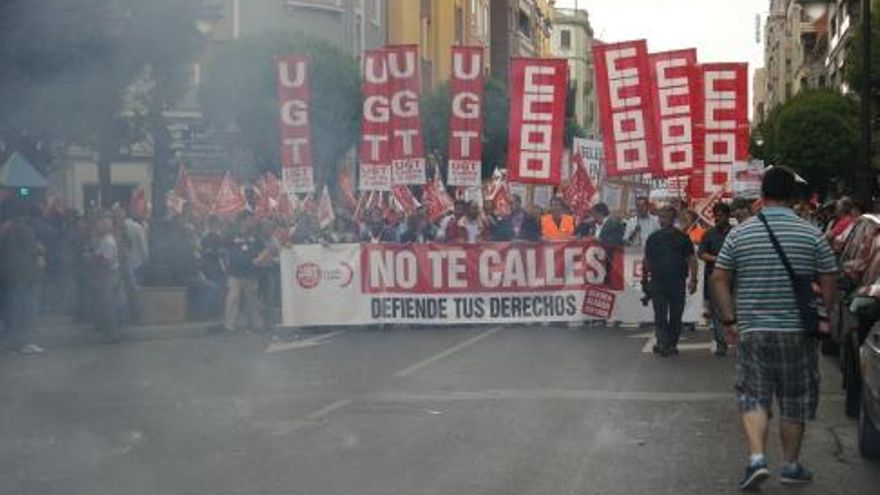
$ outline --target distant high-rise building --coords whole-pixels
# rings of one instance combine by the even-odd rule
[[[551,36],[553,28],[553,8],[548,0],[491,0],[491,73],[495,77],[507,82],[510,57],[548,57],[552,55]]]
[[[752,121],[753,127],[762,124],[766,118],[767,106],[767,73],[766,68],[756,68],[753,74],[753,106]]]
[[[574,99],[574,115],[577,122],[589,133],[597,136],[598,132],[597,115],[598,111],[595,95],[593,60],[591,50],[594,40],[588,12],[584,10],[565,9],[557,8],[554,12],[554,24],[551,39],[552,52],[553,56],[567,59],[569,64],[569,79],[570,89],[569,93]]]

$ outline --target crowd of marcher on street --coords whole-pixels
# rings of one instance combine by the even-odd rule
[[[604,203],[596,203],[584,217],[571,212],[561,197],[553,197],[545,208],[524,205],[520,196],[512,195],[507,214],[498,213],[493,202],[476,203],[457,200],[449,213],[432,222],[424,206],[407,215],[387,209],[372,208],[356,214],[339,210],[331,224],[322,229],[316,212],[305,208],[291,216],[273,214],[258,216],[247,210],[231,218],[200,213],[187,204],[171,220],[164,234],[174,246],[173,273],[188,287],[189,315],[194,319],[223,321],[216,329],[231,331],[240,327],[263,333],[277,320],[280,306],[279,256],[282,246],[297,244],[369,243],[431,243],[528,242],[593,239],[611,246],[637,246],[648,251],[647,261],[665,257],[674,244],[705,261],[704,277],[708,277],[732,222],[742,222],[752,214],[752,200],[735,200],[731,206],[720,203],[713,209],[717,224],[711,230],[695,211],[674,200],[661,209],[646,197],[637,198],[634,213],[630,218],[616,218]],[[151,247],[149,220],[119,207],[106,210],[91,208],[83,215],[74,210],[46,209],[43,204],[29,201],[7,201],[0,212],[0,323],[3,347],[27,354],[43,352],[37,344],[37,327],[41,314],[67,314],[79,323],[92,324],[104,340],[119,340],[121,326],[139,322],[138,289],[144,285]],[[687,263],[674,269],[657,262],[649,291],[658,314],[665,311],[668,316],[655,322],[675,336],[661,353],[674,352],[682,324],[678,309],[683,309],[684,296],[677,286],[671,294],[665,285],[688,275]],[[825,230],[831,243],[840,246],[854,218],[864,210],[847,197],[830,206],[818,207],[804,200],[794,208],[799,215]],[[705,296],[707,313],[714,325],[720,355],[726,351],[717,316],[712,311],[707,287]],[[681,237],[659,236],[650,244],[651,236],[665,228],[674,229]]]

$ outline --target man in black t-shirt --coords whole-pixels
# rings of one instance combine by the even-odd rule
[[[252,329],[258,332],[265,330],[258,290],[259,275],[268,258],[264,245],[255,232],[256,222],[246,215],[239,218],[232,234],[227,241],[226,248],[228,259],[228,274],[227,291],[224,314],[224,329],[228,331],[235,331],[239,313],[242,306],[248,318]]]
[[[652,299],[655,316],[655,330],[657,343],[654,347],[654,352],[664,357],[678,354],[677,345],[682,327],[682,319],[686,298],[685,289],[692,295],[697,289],[697,267],[693,244],[686,235],[674,227],[676,216],[674,209],[665,206],[660,212],[659,218],[661,229],[647,238],[645,250],[644,272]]]
[[[704,234],[698,252],[699,258],[705,262],[704,275],[704,299],[707,303],[709,308],[711,323],[716,341],[715,356],[722,357],[727,354],[727,345],[725,335],[717,309],[711,301],[709,280],[714,270],[715,263],[726,238],[732,227],[729,221],[731,212],[731,207],[724,203],[718,203],[713,208],[713,214],[715,221],[715,226]]]

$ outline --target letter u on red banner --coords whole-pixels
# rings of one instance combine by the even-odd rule
[[[392,180],[394,185],[426,184],[426,167],[420,113],[420,73],[418,45],[394,45],[385,48],[390,90],[389,97],[391,121],[390,125]]]
[[[288,192],[303,193],[314,191],[311,132],[310,131],[310,97],[308,75],[309,57],[305,55],[285,55],[278,58],[276,63],[277,75],[277,91],[279,103],[279,131],[281,147],[281,162],[283,182]]]
[[[733,166],[734,162],[747,161],[749,156],[748,85],[748,65],[744,63],[713,63],[698,66],[698,88],[702,109],[701,118],[696,126],[697,153],[703,156],[704,166],[696,171],[690,183],[691,196],[696,199],[705,198],[719,192],[727,194],[732,190]]]
[[[655,131],[658,138],[659,152],[659,159],[654,162],[657,168],[650,171],[654,178],[665,178],[679,176],[688,176],[703,165],[703,155],[696,153],[695,138],[695,121],[698,117],[697,53],[696,49],[686,49],[650,54],[652,81],[652,97],[655,116]]]
[[[360,150],[359,189],[363,191],[389,191],[392,185],[391,174],[390,126],[391,120],[389,98],[389,76],[385,51],[381,49],[365,51],[363,55],[363,81],[362,85],[363,103],[362,133]]]
[[[597,95],[604,142],[606,177],[649,173],[660,170],[656,133],[649,57],[645,39],[611,44],[595,44],[592,49],[596,69]]]
[[[514,58],[511,63],[508,177],[512,182],[557,185],[561,182],[561,161],[563,156],[566,102],[568,83],[568,65],[565,59]]]
[[[452,50],[452,74],[450,80],[451,109],[449,126],[450,128],[448,150],[449,161],[448,174],[448,184],[452,186],[473,187],[481,187],[482,136],[484,91],[484,48],[480,46],[467,47],[455,46]]]

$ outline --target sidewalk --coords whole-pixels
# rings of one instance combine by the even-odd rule
[[[82,344],[91,345],[101,341],[92,324],[75,322],[73,317],[56,314],[41,315],[38,324],[38,329],[36,341],[42,347],[51,348]],[[180,323],[156,325],[129,325],[121,327],[121,334],[126,341],[145,341],[161,339],[177,339],[198,338],[210,335],[211,328],[219,324],[219,320],[206,320],[202,321],[191,321]]]

